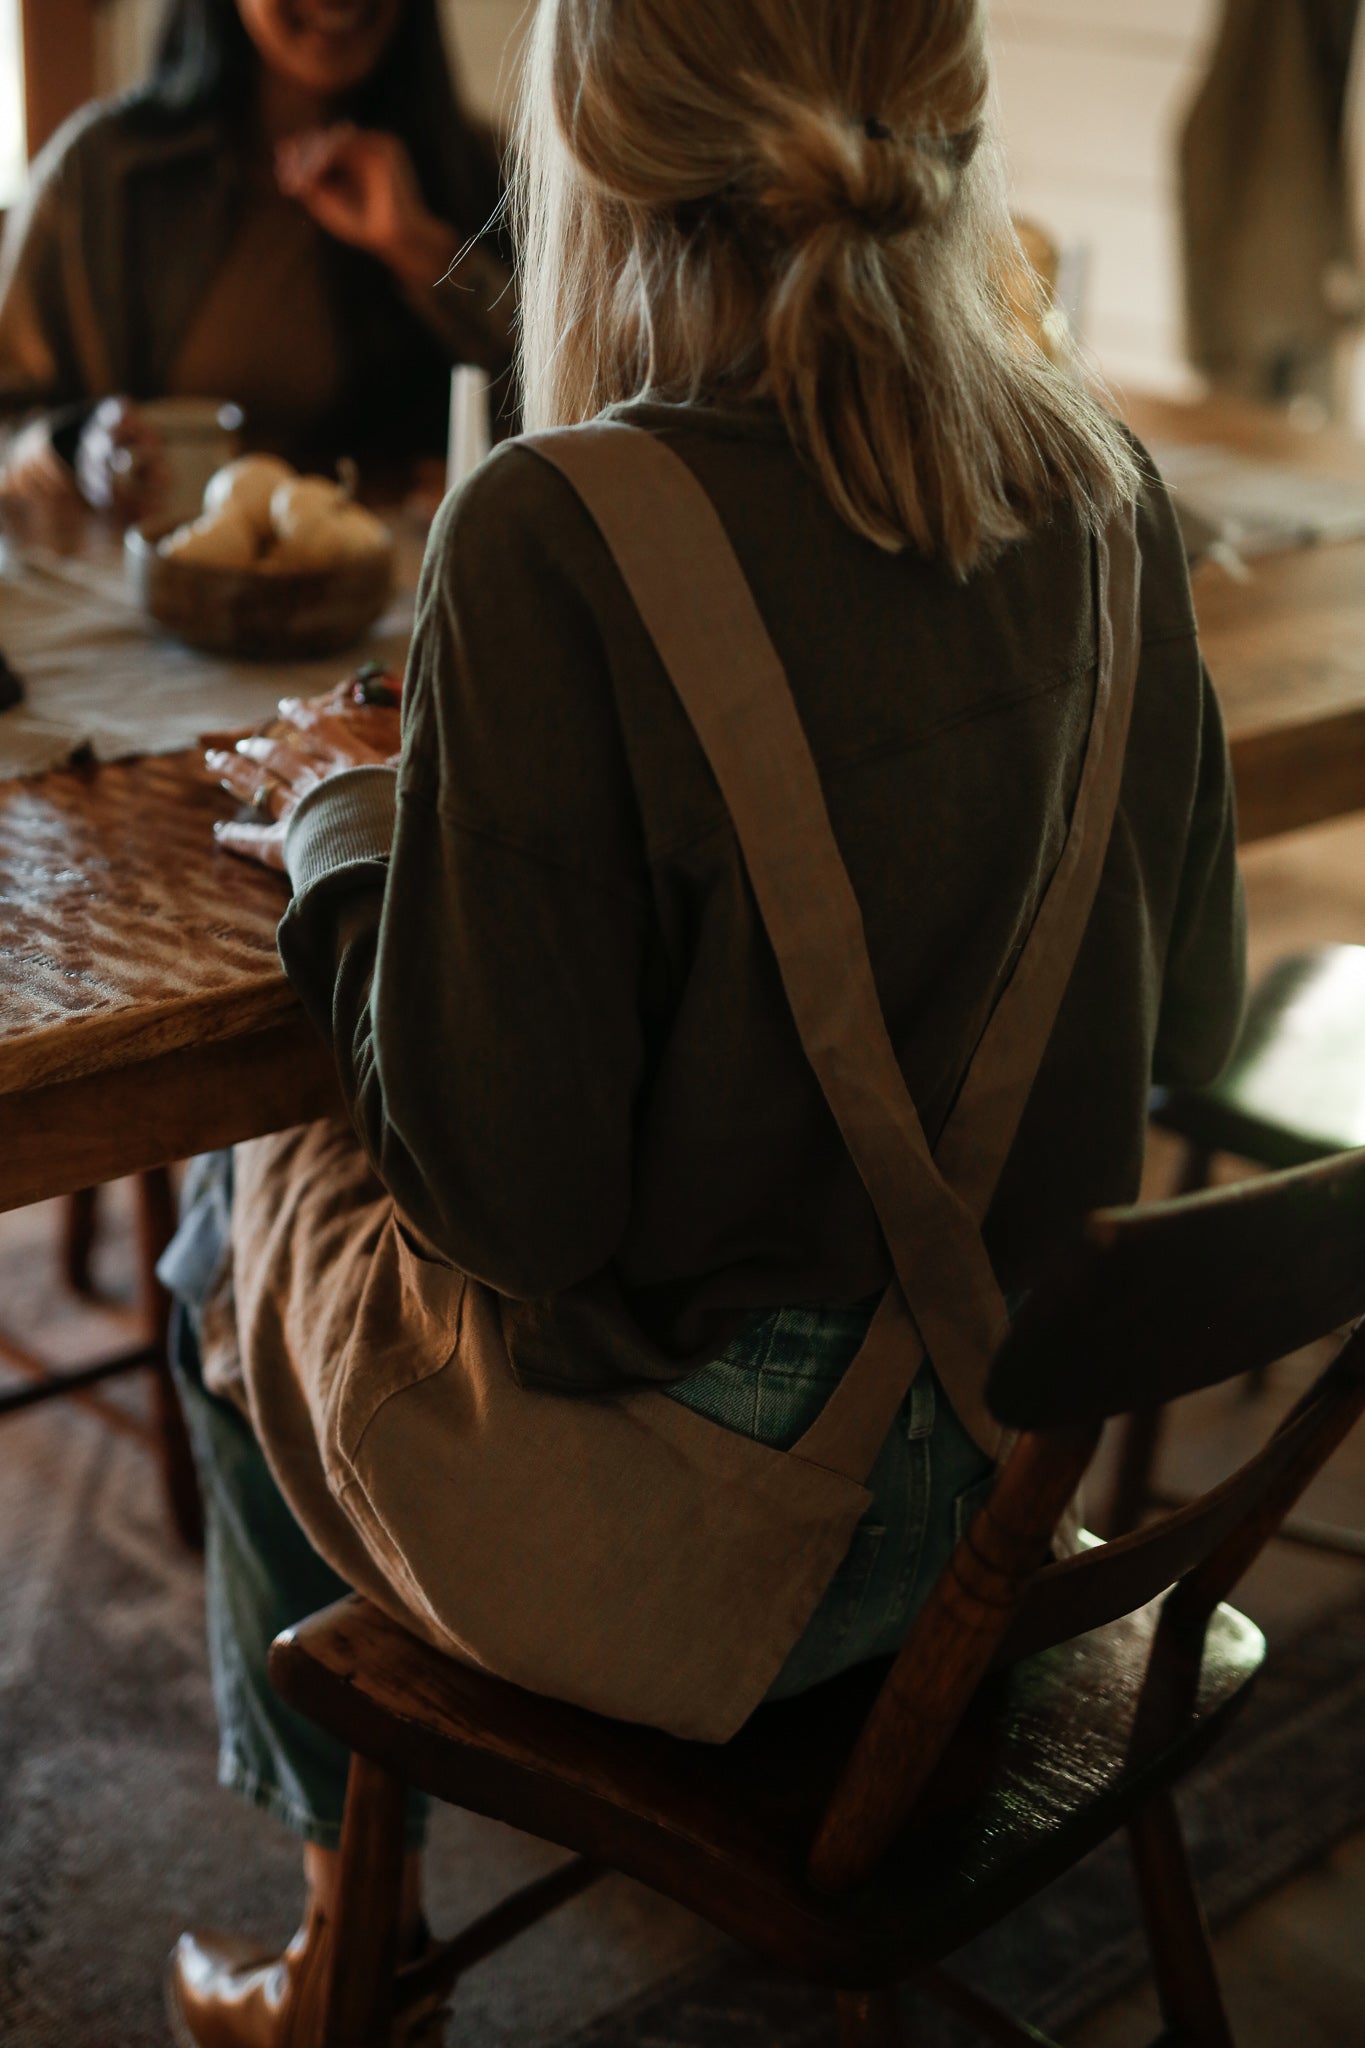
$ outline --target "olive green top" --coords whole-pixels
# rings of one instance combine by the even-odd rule
[[[473,239],[448,277],[420,290],[401,285],[377,259],[337,242],[277,193],[263,213],[262,175],[242,137],[217,117],[170,118],[137,93],[84,108],[59,129],[33,165],[26,194],[6,219],[0,247],[0,419],[39,409],[76,409],[114,392],[148,399],[200,387],[196,395],[263,401],[265,433],[248,418],[248,438],[275,442],[298,460],[323,460],[342,452],[391,458],[445,450],[450,364],[469,361],[504,377],[511,357],[514,304],[507,268],[490,231]],[[471,219],[480,222],[498,185],[492,140],[471,129]],[[292,241],[294,269],[303,258],[307,276],[287,276],[289,251],[277,248],[264,265],[250,256],[262,232],[267,242]],[[244,347],[247,391],[241,392],[230,341]],[[223,325],[224,289],[241,295],[229,330]],[[290,364],[261,365],[271,346],[289,350]],[[288,325],[303,306],[302,325]]]
[[[223,258],[187,328],[166,376],[166,396],[198,397],[227,393],[243,410],[253,446],[293,450],[321,440],[347,401],[347,362],[330,293],[322,237],[303,207],[280,192],[267,167],[255,167],[246,180],[248,197]]]
[[[881,1230],[800,1046],[716,781],[597,530],[562,477],[511,442],[445,504],[429,546],[407,685],[402,769],[351,771],[304,800],[289,836],[295,896],[279,938],[289,976],[335,1048],[346,1097],[376,1167],[423,1239],[505,1296],[503,1324],[514,1369],[525,1382],[584,1388],[675,1378],[717,1351],[754,1307],[864,1300],[890,1276]],[[787,671],[867,929],[871,960],[896,1053],[932,1141],[942,1123],[1064,842],[1095,689],[1094,547],[1067,510],[966,582],[915,554],[886,554],[844,526],[771,413],[635,406],[622,415],[665,436],[712,497]],[[1015,1291],[1080,1212],[1136,1193],[1150,1082],[1210,1077],[1229,1054],[1244,998],[1244,932],[1228,765],[1216,703],[1199,658],[1182,548],[1165,491],[1152,484],[1139,507],[1143,648],[1119,810],[1086,939],[985,1232],[1004,1289]]]

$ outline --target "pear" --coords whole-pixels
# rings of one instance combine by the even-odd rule
[[[274,574],[341,568],[358,559],[387,551],[391,543],[388,529],[368,511],[349,503],[343,503],[339,509],[293,524],[291,533],[275,541],[258,566]]]
[[[392,538],[384,523],[363,507],[352,503],[322,522],[322,535],[336,560],[343,561],[388,550]],[[310,534],[317,530],[310,527]]]
[[[259,536],[252,522],[237,510],[225,510],[179,527],[158,543],[158,552],[164,557],[204,567],[227,569],[242,569],[254,566],[259,550]]]
[[[304,530],[329,514],[339,512],[349,501],[342,487],[332,480],[314,476],[290,478],[277,484],[270,498],[270,521],[276,537],[281,541],[291,541]]]
[[[247,518],[262,541],[271,535],[271,496],[280,485],[294,478],[295,473],[290,465],[277,457],[266,455],[249,455],[237,459],[216,471],[204,489],[203,514],[212,517],[228,509]]]

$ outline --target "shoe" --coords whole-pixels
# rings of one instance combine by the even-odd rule
[[[178,2048],[312,2048],[318,2037],[325,1994],[328,1947],[326,1924],[316,1907],[310,1906],[307,1920],[282,1954],[271,1954],[260,1946],[231,1936],[187,1933],[181,1936],[168,1961],[165,1984],[167,2015]],[[398,1973],[395,1985],[396,2016],[386,2041],[374,2048],[440,2048],[446,2004],[445,1997],[404,1997],[404,1980],[424,1962],[433,1945],[424,1930],[424,1944],[414,1961]]]

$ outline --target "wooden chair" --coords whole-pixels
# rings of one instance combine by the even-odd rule
[[[1184,1141],[1179,1191],[1190,1192],[1209,1184],[1217,1155],[1229,1154],[1268,1170],[1287,1169],[1365,1145],[1365,946],[1328,945],[1281,959],[1254,988],[1234,1057],[1220,1080],[1201,1088],[1156,1090],[1151,1105],[1152,1123]],[[1163,1428],[1162,1410],[1150,1407],[1136,1412],[1125,1424],[1105,1528],[1112,1537],[1136,1528],[1149,1505],[1178,1506],[1179,1497],[1158,1489],[1154,1476]],[[1365,1559],[1365,1533],[1296,1519],[1281,1532],[1286,1538],[1335,1553]],[[1249,1391],[1259,1391],[1262,1373],[1248,1381]]]
[[[1109,1416],[1239,1375],[1356,1321],[1365,1311],[1365,1156],[1357,1156],[1148,1208],[1103,1212],[1032,1299],[992,1373],[990,1399],[1002,1420],[1023,1434],[895,1661],[856,1670],[802,1698],[761,1709],[728,1746],[695,1745],[530,1695],[439,1654],[357,1597],[345,1600],[278,1638],[270,1662],[277,1690],[353,1750],[327,2008],[314,2048],[376,2048],[395,2010],[448,1991],[465,1969],[608,1869],[623,1871],[687,1906],[771,1962],[838,1994],[844,2048],[883,2048],[900,2040],[895,1986],[910,1979],[972,2019],[996,2043],[1044,2042],[940,1970],[942,1960],[1124,1826],[1129,1835],[1169,2044],[1229,2048],[1231,2038],[1170,1790],[1223,1732],[1263,1660],[1260,1632],[1222,1601],[1365,1406],[1365,1323],[1251,1461],[1196,1502],[1144,1532],[1046,1563],[1050,1538]],[[405,1784],[573,1850],[575,1859],[404,1972],[392,1970]]]

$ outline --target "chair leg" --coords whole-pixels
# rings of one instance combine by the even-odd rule
[[[372,1762],[357,1755],[351,1761],[342,1829],[335,1924],[331,1932],[329,1975],[320,2040],[300,2048],[374,2048],[389,2038],[397,1960],[404,1838],[405,1790],[403,1783]]]
[[[900,2024],[898,1998],[893,1988],[867,1993],[839,1994],[838,2007],[840,2025],[839,2048],[903,2048],[903,2035]]]
[[[1235,2048],[1217,1977],[1205,1916],[1195,1887],[1176,1807],[1169,1791],[1151,1797],[1129,1824],[1129,1836],[1157,1989],[1164,2018],[1171,2032],[1190,2048]]]
[[[97,1222],[97,1188],[87,1188],[68,1195],[63,1202],[61,1221],[61,1266],[68,1284],[74,1293],[83,1296],[93,1293],[91,1261]]]
[[[1129,1533],[1137,1527],[1151,1496],[1153,1475],[1162,1432],[1164,1409],[1158,1406],[1134,1411],[1123,1423],[1118,1466],[1105,1524],[1105,1535],[1111,1538]]]
[[[1133,1412],[1124,1425],[1116,1476],[1104,1525],[1105,1535],[1111,1538],[1127,1534],[1138,1526],[1150,1499],[1156,1458],[1162,1431],[1163,1410],[1158,1407]],[[1210,1185],[1214,1154],[1195,1143],[1186,1143],[1175,1187],[1176,1195],[1192,1194]]]
[[[203,1548],[203,1510],[190,1441],[169,1365],[168,1350],[170,1299],[156,1275],[156,1265],[175,1229],[175,1202],[169,1173],[164,1167],[139,1174],[136,1186],[139,1300],[146,1326],[147,1340],[155,1354],[153,1395],[157,1446],[166,1501],[177,1533],[189,1549]]]

